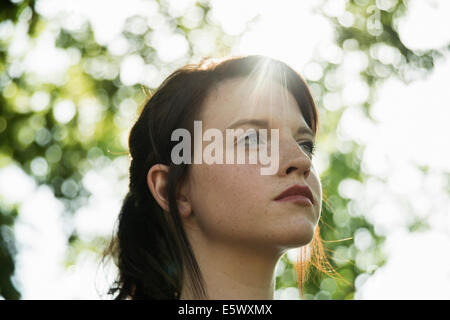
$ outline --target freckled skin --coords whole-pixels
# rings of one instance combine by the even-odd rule
[[[298,247],[309,243],[312,239],[320,214],[322,194],[320,180],[308,156],[295,141],[308,140],[308,136],[298,137],[293,135],[298,127],[307,125],[292,94],[275,82],[266,85],[269,90],[258,90],[257,102],[251,95],[245,99],[242,93],[253,92],[253,86],[240,79],[232,79],[224,82],[206,99],[201,116],[204,131],[209,128],[216,128],[223,130],[235,120],[245,118],[268,119],[272,124],[271,128],[278,128],[280,132],[280,160],[278,172],[274,175],[260,175],[261,164],[194,164],[189,172],[190,179],[189,190],[196,223],[206,238],[214,241],[237,242],[242,245],[261,246],[281,251],[288,248]],[[273,201],[276,196],[295,183],[309,186],[315,198],[314,208],[291,203],[281,203]],[[293,166],[297,169],[287,174],[286,169]]]
[[[269,129],[279,129],[279,168],[275,175],[260,175],[261,164],[193,164],[189,166],[187,183],[184,187],[190,201],[192,212],[188,217],[182,218],[185,229],[205,278],[211,299],[272,299],[274,283],[273,273],[278,260],[287,249],[304,246],[311,242],[320,217],[322,193],[320,179],[308,154],[296,142],[311,140],[312,136],[304,135],[296,136],[295,132],[301,126],[308,127],[295,100],[290,92],[275,82],[267,81],[255,88],[255,83],[242,78],[223,81],[208,97],[197,120],[202,120],[203,132],[209,128],[216,128],[223,130],[236,121],[242,119],[267,119],[270,123]],[[286,202],[275,202],[274,198],[294,184],[307,185],[311,189],[315,201],[312,207]],[[189,294],[184,292],[181,298],[188,298]],[[248,125],[240,128],[248,129]]]

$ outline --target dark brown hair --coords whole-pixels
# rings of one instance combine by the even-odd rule
[[[177,186],[186,176],[188,164],[175,165],[171,160],[171,150],[177,142],[171,141],[171,133],[178,128],[186,128],[192,133],[193,122],[199,114],[202,104],[209,92],[223,80],[241,77],[247,77],[263,72],[269,66],[272,71],[262,75],[280,84],[290,91],[296,100],[306,122],[316,135],[318,128],[318,113],[312,97],[306,84],[299,74],[283,62],[262,56],[233,57],[219,61],[205,59],[198,64],[190,64],[175,71],[160,85],[147,101],[129,136],[129,151],[131,157],[129,191],[124,200],[118,219],[118,227],[104,256],[112,255],[119,271],[118,277],[109,290],[108,294],[117,294],[114,299],[179,299],[183,285],[188,285],[188,281],[196,297],[205,298],[205,285],[198,265],[182,224],[176,204],[176,194]],[[170,213],[165,213],[153,197],[147,185],[147,173],[152,166],[160,163],[168,166],[168,196]],[[317,231],[311,244],[321,243],[319,235]],[[300,273],[300,283],[304,276]]]

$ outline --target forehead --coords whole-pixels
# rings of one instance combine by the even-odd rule
[[[200,117],[205,128],[224,128],[240,119],[265,119],[269,121],[272,127],[288,126],[297,128],[300,125],[307,126],[307,125],[302,115],[298,104],[294,97],[288,90],[278,83],[271,80],[243,78],[236,78],[223,81],[215,88],[211,90],[204,102]]]

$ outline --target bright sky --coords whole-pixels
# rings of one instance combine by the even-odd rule
[[[356,299],[432,299],[450,299],[450,200],[445,190],[449,183],[441,173],[450,172],[450,157],[447,138],[450,132],[447,122],[450,117],[450,92],[447,87],[450,82],[450,60],[439,63],[430,76],[408,86],[394,79],[387,81],[380,90],[372,112],[378,123],[372,124],[363,119],[358,103],[366,97],[367,89],[357,78],[358,68],[364,65],[364,57],[344,54],[332,43],[333,29],[325,18],[311,12],[312,1],[213,1],[213,20],[220,23],[227,33],[236,34],[242,31],[248,19],[261,15],[234,50],[236,54],[260,53],[286,61],[311,80],[322,70],[309,62],[316,54],[341,62],[345,72],[343,97],[328,97],[326,107],[333,111],[345,103],[353,105],[345,111],[338,130],[338,143],[345,145],[345,140],[356,139],[367,146],[362,160],[365,171],[387,181],[383,183],[378,179],[370,179],[363,185],[351,180],[344,181],[339,190],[341,195],[353,199],[351,207],[358,208],[375,227],[375,231],[386,236],[385,250],[389,261],[372,276],[362,275],[357,279]],[[72,268],[65,270],[62,265],[65,253],[65,231],[61,206],[47,187],[37,187],[18,167],[10,166],[0,170],[0,181],[17,181],[14,185],[0,184],[0,194],[11,203],[23,201],[19,218],[14,228],[17,240],[21,247],[17,259],[15,280],[25,299],[99,299],[97,288],[104,293],[105,282],[94,253],[83,253]],[[15,36],[9,54],[24,57],[24,66],[52,82],[58,83],[65,69],[80,59],[75,52],[65,52],[54,47],[53,25],[63,24],[67,27],[78,28],[86,18],[92,23],[96,39],[115,53],[123,52],[127,45],[120,33],[127,16],[144,12],[171,40],[151,39],[163,61],[172,61],[183,55],[186,49],[185,40],[169,35],[170,29],[160,19],[151,2],[137,0],[121,1],[83,1],[39,0],[37,7],[40,13],[54,21],[33,47],[22,36],[25,31],[20,25],[14,31],[9,27],[0,28],[0,37],[6,32],[14,32]],[[128,181],[119,175],[127,170],[128,160],[122,157],[109,164],[105,169],[89,172],[82,181],[93,194],[88,205],[79,211],[73,221],[82,238],[88,240],[98,234],[109,235],[120,207],[120,202],[126,191]],[[415,49],[438,47],[450,42],[449,24],[450,5],[448,1],[417,1],[412,1],[407,15],[400,24],[400,35],[407,45]],[[122,82],[129,84],[147,81],[158,83],[162,78],[136,55],[124,60],[120,68]],[[184,15],[194,26],[199,14],[189,10],[189,2],[172,0],[171,11],[175,15]],[[420,233],[407,233],[406,226],[413,216],[426,217],[431,229]],[[359,230],[355,245],[359,248],[371,248],[371,239],[365,230]],[[329,15],[340,16],[345,2],[334,0],[324,8]],[[197,34],[199,54],[208,52],[208,34]],[[282,299],[298,298],[298,292],[290,288],[276,293],[276,297]],[[58,115],[63,122],[73,111],[73,106],[65,102]],[[415,169],[414,164],[427,165],[432,169],[426,175]],[[362,255],[355,258],[360,266],[371,265]],[[327,158],[317,159],[320,170],[327,168]],[[40,107],[45,96],[36,97],[36,109]],[[132,29],[138,33],[140,27],[138,22]],[[70,10],[75,14],[64,16],[66,10]],[[102,10],[107,2],[108,10]]]

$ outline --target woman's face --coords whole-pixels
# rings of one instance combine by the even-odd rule
[[[245,164],[192,164],[188,170],[187,188],[193,214],[192,221],[197,229],[207,240],[270,249],[282,252],[287,249],[306,245],[311,241],[320,216],[322,195],[320,179],[312,163],[306,142],[315,140],[311,134],[296,134],[299,128],[309,128],[302,115],[296,100],[290,92],[275,82],[267,81],[255,85],[255,81],[247,81],[244,77],[224,81],[210,93],[204,104],[199,118],[202,122],[203,132],[210,128],[221,129],[225,140],[225,129],[237,121],[244,119],[266,120],[269,126],[265,129],[279,129],[279,163],[277,172],[272,175],[261,175],[260,168],[269,166],[260,164],[249,164],[247,158]],[[308,186],[312,192],[314,199],[313,205],[275,201],[278,195],[295,184]],[[251,127],[257,131],[261,128],[252,124],[244,124],[240,127],[245,131]],[[227,147],[225,141],[223,148],[225,155]],[[203,142],[204,149],[210,142]],[[236,148],[233,144],[234,151],[236,155]]]

